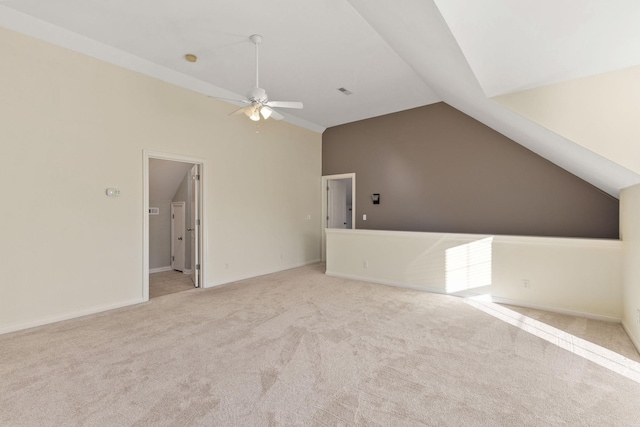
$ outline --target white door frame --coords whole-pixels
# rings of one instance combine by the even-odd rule
[[[185,258],[186,250],[185,243],[186,217],[186,202],[171,202],[171,257],[172,255],[171,265],[172,269],[184,272],[186,268]],[[182,240],[182,270],[176,269],[175,259],[180,255],[177,252],[176,244],[175,240],[177,232],[183,236],[179,239]],[[181,222],[176,226],[175,213],[177,207],[181,210]]]
[[[188,230],[190,234],[191,254],[191,263],[190,268],[192,281],[195,287],[200,287],[200,271],[197,267],[197,263],[200,262],[200,215],[199,211],[201,202],[199,197],[195,197],[196,194],[200,195],[200,183],[199,176],[200,164],[194,164],[189,172],[191,180],[190,184],[191,192],[190,202],[191,204],[191,214],[189,220],[190,226]]]
[[[207,265],[208,241],[207,237],[208,233],[208,228],[206,210],[206,175],[207,171],[205,159],[174,154],[147,150],[143,150],[143,207],[142,211],[143,221],[143,236],[142,285],[142,297],[143,301],[149,301],[149,188],[149,159],[156,159],[174,161],[195,164],[199,165],[200,183],[199,188],[200,202],[199,206],[201,222],[200,230],[200,288],[207,288]]]
[[[326,235],[325,230],[327,226],[328,203],[328,196],[327,191],[328,181],[333,180],[346,179],[351,178],[352,192],[352,209],[351,213],[352,219],[352,229],[356,229],[356,173],[347,173],[345,174],[327,175],[322,177],[322,247],[321,258],[324,263],[326,260]]]

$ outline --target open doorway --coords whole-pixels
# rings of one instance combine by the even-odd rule
[[[326,236],[323,230],[327,228],[355,229],[355,216],[356,212],[355,201],[355,194],[356,188],[355,177],[355,173],[347,173],[349,174],[330,175],[322,177],[322,195],[323,222],[322,245],[322,260],[326,262]]]
[[[204,280],[204,225],[200,219],[204,216],[203,189],[204,160],[169,154],[144,151],[144,224],[143,295],[144,300],[158,296],[203,286]]]

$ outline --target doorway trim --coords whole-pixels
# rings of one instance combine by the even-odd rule
[[[326,235],[325,230],[327,227],[328,201],[327,199],[328,195],[327,193],[328,181],[333,180],[347,179],[351,178],[352,192],[352,209],[351,213],[352,221],[352,229],[356,229],[356,173],[346,173],[344,174],[326,175],[322,177],[322,215],[321,219],[322,227],[322,243],[321,258],[322,262],[326,262]]]
[[[200,204],[199,208],[201,221],[200,230],[200,288],[208,288],[206,279],[207,275],[207,252],[208,254],[207,242],[208,228],[206,210],[207,208],[205,187],[207,182],[206,175],[207,171],[205,159],[169,153],[147,150],[143,150],[143,207],[142,211],[143,221],[143,249],[142,272],[142,298],[145,302],[149,300],[149,188],[149,159],[155,159],[173,161],[199,165],[200,183],[199,188]]]

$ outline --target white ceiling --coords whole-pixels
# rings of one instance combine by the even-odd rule
[[[309,2],[294,0],[228,2],[217,0],[185,0],[178,2],[142,0],[5,0],[0,7],[0,25],[208,95],[241,99],[255,83],[254,47],[248,37],[256,32],[265,38],[260,47],[260,86],[266,89],[271,100],[303,101],[304,110],[280,110],[289,122],[320,132],[325,128],[433,103],[444,101],[616,197],[620,189],[640,182],[640,176],[510,111],[486,97],[640,63],[640,33],[640,3],[635,0],[543,0],[523,2],[508,0],[411,0],[329,0]],[[198,62],[190,63],[183,59],[186,52],[198,55]],[[338,91],[341,86],[354,93],[347,97]]]
[[[324,128],[435,102],[441,101],[411,69],[344,0],[301,2],[297,0],[279,0],[275,3],[252,0],[239,2],[200,0],[186,0],[175,2],[148,0],[57,0],[16,0],[3,3],[8,7],[147,60],[161,67],[182,73],[234,93],[236,98],[243,98],[255,84],[255,50],[249,36],[255,33],[264,36],[260,48],[260,83],[272,100],[304,102],[304,110],[294,112],[296,116]],[[197,63],[189,63],[183,58],[188,52],[198,56]],[[205,93],[213,95],[230,96],[211,87]],[[354,94],[348,97],[338,91],[341,86]]]
[[[502,0],[436,0],[437,5],[484,91],[490,97],[609,71],[631,67],[640,63],[640,2],[636,0],[546,0],[524,1]]]

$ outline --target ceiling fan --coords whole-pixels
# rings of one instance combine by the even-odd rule
[[[252,121],[259,121],[261,114],[264,119],[271,117],[276,120],[282,120],[284,117],[272,108],[282,108],[303,109],[303,102],[273,101],[269,100],[265,90],[259,87],[259,69],[258,65],[259,53],[259,45],[262,41],[262,36],[255,34],[250,36],[250,40],[255,44],[256,68],[256,81],[255,86],[248,94],[246,99],[237,99],[231,100],[244,103],[249,105],[241,108],[229,114],[230,115],[243,113],[249,117]]]

